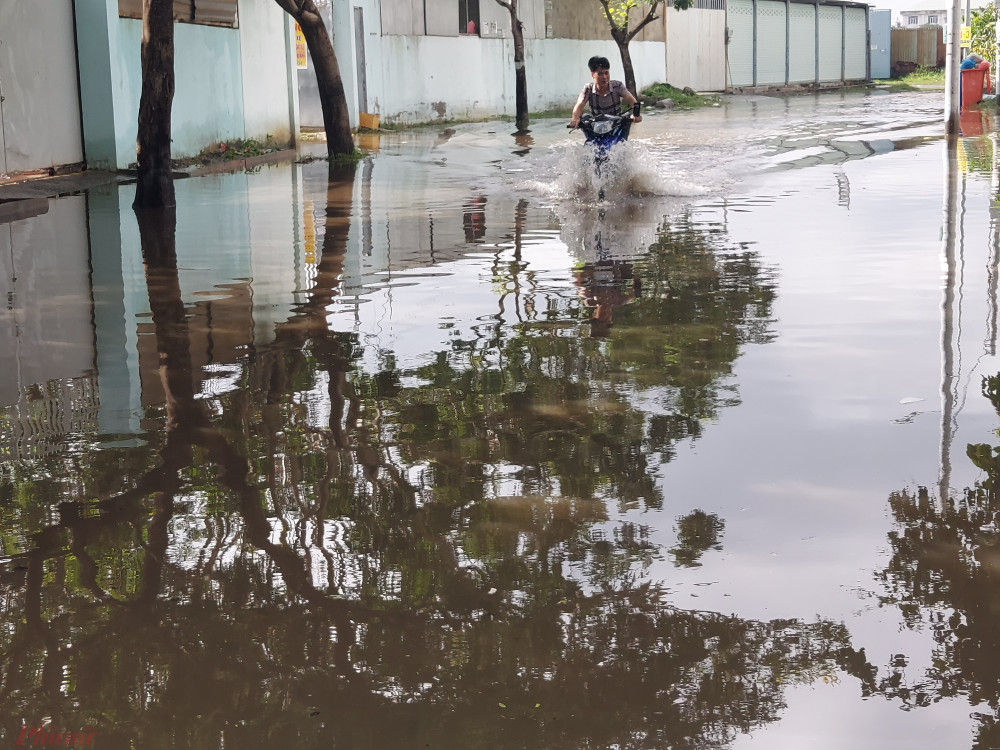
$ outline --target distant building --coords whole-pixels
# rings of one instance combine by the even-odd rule
[[[894,27],[917,28],[924,26],[941,26],[947,36],[949,9],[939,7],[941,0],[916,0],[911,10],[900,10],[894,19]],[[972,0],[971,8],[974,12],[986,4],[985,0]],[[962,13],[963,24],[966,23],[963,2]]]
[[[900,17],[902,21],[901,25],[905,26],[914,27],[926,25],[937,25],[946,26],[948,9],[925,9],[923,10],[905,10],[900,12]]]

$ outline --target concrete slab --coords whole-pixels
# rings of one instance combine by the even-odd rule
[[[115,172],[94,170],[87,170],[71,174],[0,184],[0,203],[21,200],[56,197],[80,192],[100,185],[115,184],[129,180]]]

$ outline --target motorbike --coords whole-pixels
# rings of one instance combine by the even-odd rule
[[[588,113],[581,116],[577,127],[584,132],[585,144],[594,148],[594,164],[597,177],[602,180],[608,176],[607,169],[611,149],[615,145],[628,139],[633,118],[639,114],[640,106],[637,102],[631,112],[618,115],[608,114],[593,115]],[[604,200],[604,191],[603,186],[599,189],[599,199]]]

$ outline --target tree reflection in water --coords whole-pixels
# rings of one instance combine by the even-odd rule
[[[986,750],[1000,745],[1000,628],[1000,550],[1000,446],[969,444],[966,451],[972,463],[985,472],[985,478],[959,494],[937,499],[925,487],[914,491],[903,490],[890,496],[890,507],[897,526],[889,536],[893,556],[880,576],[886,590],[884,602],[898,606],[910,628],[930,627],[936,644],[932,667],[913,681],[904,679],[905,655],[898,655],[886,679],[870,688],[912,706],[927,705],[944,697],[966,696],[971,706],[990,708],[973,713],[979,724],[974,748]],[[1000,415],[1000,374],[982,380],[982,391]]]
[[[867,666],[841,624],[789,621],[758,622],[671,607],[661,584],[648,580],[647,565],[661,554],[644,526],[614,520],[621,511],[665,504],[649,462],[670,460],[677,440],[698,437],[704,423],[738,398],[726,375],[744,343],[767,340],[773,284],[752,253],[726,251],[688,225],[666,226],[659,241],[638,261],[644,284],[604,340],[589,337],[588,309],[576,298],[555,314],[525,315],[518,326],[497,326],[488,337],[460,340],[416,372],[398,371],[389,355],[375,373],[360,368],[357,336],[329,329],[326,310],[338,294],[350,223],[353,172],[331,174],[322,254],[311,292],[269,345],[242,359],[241,389],[197,398],[188,321],[178,286],[173,214],[139,215],[163,403],[146,447],[85,449],[10,468],[2,497],[6,549],[0,727],[7,734],[46,715],[60,729],[96,728],[102,747],[353,747],[722,747],[738,733],[777,719],[785,687],[842,669],[864,675]],[[679,521],[678,564],[690,565],[719,544],[724,521],[697,510]],[[493,270],[518,290],[524,267],[519,261]],[[657,409],[649,414],[630,395],[652,393]]]

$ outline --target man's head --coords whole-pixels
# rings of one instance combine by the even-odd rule
[[[610,80],[610,63],[606,57],[596,56],[592,56],[588,62],[591,73],[597,87],[600,91],[604,92],[609,84]]]
[[[606,70],[610,70],[610,63],[607,57],[600,56],[593,56],[588,60],[588,65],[591,72],[594,73],[601,69]]]

